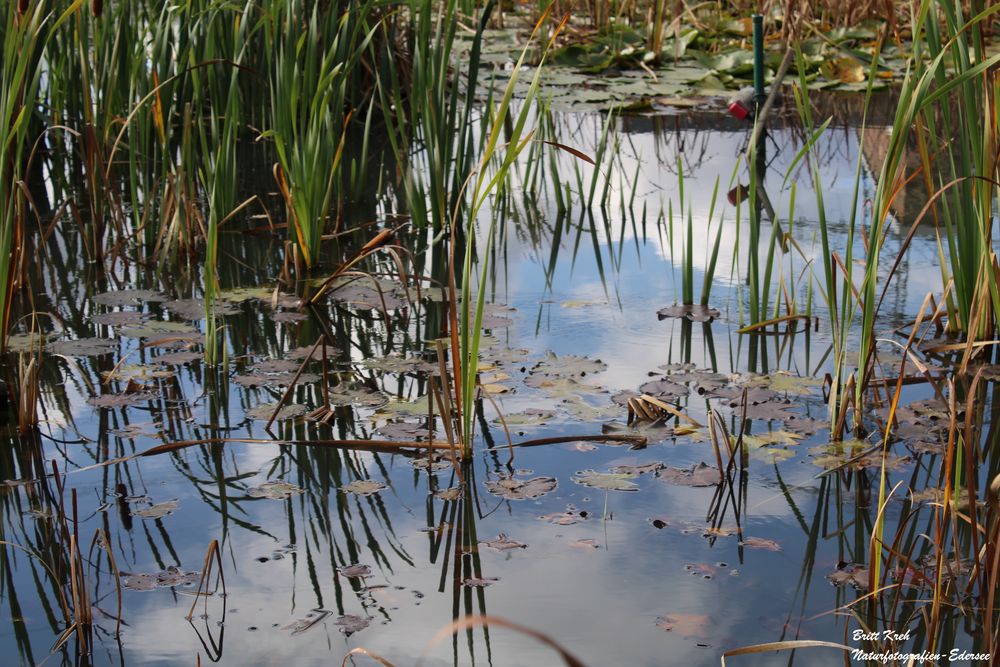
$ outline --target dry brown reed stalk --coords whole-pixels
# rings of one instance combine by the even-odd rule
[[[324,395],[326,396],[327,379],[325,363],[325,340],[326,336],[324,332],[316,341],[305,356],[303,360],[278,403],[265,426],[265,430],[269,432],[280,411],[292,394],[299,378],[307,366],[312,361],[317,348],[322,344],[324,347],[324,372],[321,380],[324,388]],[[324,402],[329,406],[328,400]]]
[[[341,667],[346,667],[348,659],[355,655],[363,655],[372,659],[385,667],[395,667],[392,663],[379,655],[362,647],[356,647],[347,653],[341,663]]]
[[[198,587],[195,593],[195,599],[192,604],[186,619],[191,622],[199,597],[203,597],[205,604],[205,613],[207,614],[208,597],[215,594],[221,581],[223,595],[227,594],[223,568],[218,541],[213,539],[210,544],[206,552],[205,560],[199,581]],[[217,565],[218,571],[218,576],[214,590],[209,592],[208,587],[212,569],[213,563]]]
[[[684,413],[672,405],[652,396],[644,394],[628,400],[628,417],[627,421],[630,425],[635,418],[644,421],[657,421],[667,414],[686,421],[697,428],[702,428],[704,425]]]
[[[724,652],[721,657],[721,665],[725,667],[727,657],[732,657],[762,653],[809,648],[824,647],[838,649],[849,653],[854,650],[852,647],[831,642],[815,640],[789,640],[785,641],[767,643],[733,649]]]
[[[366,243],[348,259],[339,265],[331,275],[321,284],[317,290],[305,303],[315,304],[326,292],[334,281],[348,272],[361,261],[387,244],[399,228],[387,229],[382,230]],[[405,251],[401,246],[393,246]]]
[[[460,631],[474,628],[478,626],[488,627],[492,625],[506,628],[533,638],[557,652],[567,667],[586,667],[586,665],[554,640],[548,636],[532,628],[515,623],[502,618],[486,615],[473,616],[457,619],[437,632],[429,641],[422,654],[421,660],[433,646],[448,637],[455,635]]]

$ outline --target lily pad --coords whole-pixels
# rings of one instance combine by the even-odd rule
[[[629,475],[634,476],[649,473],[655,473],[666,466],[660,462],[652,462],[639,465],[622,465],[611,467],[609,471],[616,474]]]
[[[81,338],[79,339],[54,341],[46,344],[46,351],[50,354],[55,354],[67,356],[98,356],[107,354],[117,349],[117,340],[102,338]]]
[[[251,419],[262,421],[269,421],[278,405],[277,403],[264,403],[251,409],[246,412],[246,416]],[[284,421],[305,415],[308,410],[306,406],[292,403],[282,406],[275,418],[276,421]]]
[[[527,545],[511,539],[504,533],[500,533],[497,537],[490,540],[481,540],[480,544],[491,549],[503,552],[519,549],[525,549]]]
[[[537,477],[526,480],[521,480],[510,477],[505,477],[497,480],[485,481],[485,487],[493,494],[511,500],[521,500],[538,498],[554,490],[557,486],[557,479],[550,477]]]
[[[178,507],[178,500],[163,501],[165,502],[150,505],[149,507],[134,509],[130,512],[131,515],[145,519],[158,519],[172,514]]]
[[[284,481],[272,481],[253,487],[247,488],[248,496],[255,498],[264,498],[276,500],[285,500],[300,494],[304,491],[301,487]]]
[[[151,321],[140,325],[125,327],[118,330],[119,336],[137,338],[153,338],[181,336],[187,338],[201,337],[201,335],[195,327],[185,322],[163,321]]]
[[[577,472],[577,476],[570,478],[576,483],[593,488],[609,491],[638,491],[638,485],[631,481],[637,475],[625,473],[599,473],[591,470]]]
[[[201,572],[193,571],[184,571],[174,566],[170,566],[163,571],[152,573],[138,573],[122,572],[122,583],[124,587],[131,590],[146,591],[162,587],[170,587],[192,585],[198,582]]]
[[[702,462],[690,469],[684,469],[669,467],[656,472],[656,477],[670,484],[683,486],[698,487],[717,486],[720,482],[720,476],[718,468]]]
[[[419,358],[407,358],[391,355],[379,358],[370,358],[362,361],[362,365],[369,369],[392,373],[429,373],[435,371],[437,367]]]
[[[742,539],[741,545],[747,548],[760,549],[775,552],[783,551],[781,547],[776,541],[764,538],[747,536]]]
[[[861,591],[867,591],[869,587],[869,572],[865,565],[841,563],[834,572],[830,573],[826,577],[830,582],[837,586],[842,586],[848,584]]]
[[[504,415],[502,420],[509,426],[532,426],[545,424],[555,417],[555,413],[548,410],[533,408],[528,408],[523,411]],[[497,424],[502,423],[499,417],[493,421]]]
[[[603,371],[608,367],[598,359],[592,359],[575,355],[568,355],[558,356],[551,352],[547,352],[545,358],[531,368],[530,373],[534,375],[541,375],[553,377],[568,378],[582,377],[591,374]]]
[[[368,496],[379,492],[387,488],[387,484],[373,480],[355,480],[340,488],[342,491],[362,496]]]
[[[117,394],[107,394],[91,397],[86,400],[87,404],[95,407],[104,408],[122,408],[127,407],[155,399],[157,397],[155,393],[144,391],[138,391],[134,392]]]
[[[93,300],[96,303],[108,306],[139,305],[145,303],[159,303],[167,300],[167,297],[162,293],[152,290],[127,289],[123,290],[110,291],[95,295]]]
[[[350,636],[366,628],[370,625],[371,619],[367,617],[363,617],[349,614],[341,616],[336,619],[335,624],[339,626],[340,631],[346,636]]]
[[[499,578],[483,577],[481,578],[473,577],[471,578],[467,578],[462,581],[462,586],[467,587],[483,588],[491,585],[499,581]]]
[[[166,302],[163,306],[182,319],[196,321],[206,318],[206,304],[204,299],[180,299]],[[232,303],[217,300],[213,307],[213,313],[217,316],[225,316],[239,313],[240,309]]]
[[[110,326],[123,326],[138,325],[148,319],[149,315],[138,311],[111,311],[113,312],[100,313],[96,314],[91,317],[91,322],[95,324]]]
[[[342,576],[350,578],[368,578],[371,574],[371,569],[368,565],[360,564],[353,564],[340,567],[336,569]]]
[[[703,637],[712,624],[708,616],[696,614],[676,612],[657,617],[655,623],[658,628],[667,632],[672,632],[688,639]]]
[[[317,382],[321,379],[319,375],[314,373],[302,373],[296,379],[296,373],[292,372],[276,373],[263,373],[254,372],[233,377],[233,382],[249,388],[266,386],[273,387],[290,386],[293,382],[297,385],[311,384]]]

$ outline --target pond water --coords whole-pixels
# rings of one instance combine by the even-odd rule
[[[879,494],[877,429],[868,441],[831,446],[822,377],[830,368],[828,323],[808,274],[818,269],[817,202],[804,161],[794,165],[805,135],[788,109],[774,123],[766,184],[780,220],[792,220],[800,249],[782,258],[780,285],[812,319],[780,334],[741,335],[748,223],[725,196],[747,173],[735,167],[749,128],[723,115],[719,105],[615,119],[611,157],[600,165],[610,180],[606,208],[559,213],[550,194],[510,193],[510,213],[493,246],[481,377],[490,397],[480,403],[475,457],[458,469],[421,451],[333,447],[333,439],[426,440],[427,391],[441,315],[440,293],[408,291],[384,276],[379,294],[365,278],[344,285],[313,309],[299,310],[296,297],[274,287],[281,270],[279,243],[266,234],[225,233],[220,272],[225,300],[219,308],[230,359],[220,372],[201,362],[200,271],[195,264],[162,270],[122,258],[107,277],[84,261],[79,239],[68,233],[50,246],[53,270],[39,275],[34,307],[52,315],[39,324],[49,337],[42,373],[42,427],[38,437],[10,437],[2,465],[3,532],[0,649],[8,665],[81,662],[75,637],[53,649],[67,625],[49,568],[69,568],[69,542],[57,517],[61,502],[83,552],[93,608],[93,662],[100,664],[336,664],[360,646],[398,665],[544,665],[560,660],[551,648],[492,619],[503,619],[544,634],[588,665],[716,664],[724,650],[783,640],[823,640],[862,649],[849,605],[867,589],[868,536]],[[817,104],[836,119],[816,145],[832,247],[844,248],[849,217],[865,218],[878,158],[877,121],[861,136],[858,98],[830,96]],[[890,452],[889,486],[903,482],[888,510],[888,534],[905,515],[913,531],[933,532],[933,493],[943,440],[932,390],[919,384],[907,390],[908,428]],[[886,331],[912,321],[927,293],[941,291],[934,229],[920,228],[889,290],[880,327]],[[694,282],[699,290],[716,232],[722,231],[710,302],[720,313],[711,323],[658,317],[657,311],[680,300],[683,221],[690,215]],[[593,155],[606,118],[602,114],[554,114],[558,140]],[[627,392],[640,391],[676,404],[691,421],[628,426]],[[745,452],[722,485],[709,433],[710,407],[731,434],[744,434]],[[730,659],[736,664],[844,664],[843,653],[827,647]],[[974,649],[983,641],[978,620],[950,607],[941,612],[947,648]],[[920,576],[913,576],[900,607],[875,611],[901,619],[898,631],[919,625]],[[324,330],[329,334],[328,362],[306,362],[280,418],[268,432],[266,422]],[[225,584],[210,576],[208,596],[197,594],[208,547],[215,539]],[[892,258],[920,206],[900,206],[885,253]],[[247,153],[247,190],[267,189],[268,156]],[[395,220],[394,200],[386,197],[355,212],[357,219]],[[558,156],[563,180],[575,184],[574,157]],[[499,410],[515,443],[555,437],[560,442],[510,448]],[[862,154],[861,204],[853,211],[853,179]],[[884,342],[887,377],[898,366],[899,352]],[[306,418],[326,403],[334,406],[325,425]],[[928,641],[916,632],[901,648],[921,650]],[[99,528],[115,560],[91,544]],[[481,615],[487,622],[449,631],[451,624]],[[133,456],[167,442],[178,446],[155,456]],[[401,245],[419,247],[424,240],[403,231]],[[394,272],[388,257],[368,270]],[[591,166],[578,164],[582,183],[590,183]],[[113,569],[122,573],[121,613]],[[645,435],[647,442],[595,438]]]

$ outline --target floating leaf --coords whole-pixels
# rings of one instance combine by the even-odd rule
[[[274,481],[264,483],[258,486],[247,488],[248,496],[255,498],[264,498],[278,500],[284,500],[300,494],[304,491],[301,487],[284,481]]]
[[[254,287],[236,288],[223,290],[218,293],[220,299],[233,303],[241,303],[248,300],[257,300],[270,301],[274,292],[273,288],[266,287]]]
[[[608,473],[599,473],[592,470],[579,471],[576,477],[570,478],[576,483],[593,488],[609,491],[637,491],[639,486],[629,480],[636,478],[634,474]]]
[[[841,563],[834,572],[830,573],[826,577],[830,582],[837,586],[842,586],[846,584],[850,584],[856,589],[862,591],[867,591],[869,587],[869,572],[863,565],[853,564]]]
[[[340,567],[336,569],[342,576],[350,578],[365,578],[371,576],[371,569],[369,566],[362,564],[353,564]]]
[[[391,439],[414,440],[426,440],[429,433],[426,423],[412,422],[390,422],[379,427],[378,430],[384,436]]]
[[[301,373],[296,378],[296,373],[292,372],[272,373],[264,373],[254,372],[249,374],[239,375],[234,377],[233,382],[249,388],[266,386],[271,387],[275,387],[290,386],[293,382],[297,385],[311,384],[317,382],[321,379],[319,375],[314,373]]]
[[[804,437],[800,434],[782,430],[766,432],[756,435],[747,434],[743,435],[743,444],[752,448],[758,448],[773,445],[793,445],[798,444],[798,440]],[[731,442],[735,445],[737,438],[736,436],[730,436]]]
[[[350,636],[368,627],[371,621],[371,618],[348,614],[338,617],[334,623],[340,627],[340,631],[346,636]]]
[[[159,379],[169,378],[175,375],[174,371],[155,366],[133,365],[119,365],[110,371],[106,371],[101,373],[103,379],[107,381],[115,380],[128,382],[133,381],[144,382]]]
[[[814,389],[822,385],[822,380],[816,378],[795,376],[781,371],[770,375],[753,377],[747,382],[747,387],[766,387],[775,392],[805,395],[812,394]]]
[[[144,313],[136,311],[115,311],[96,314],[91,317],[91,322],[95,324],[110,326],[119,326],[138,325],[148,319],[148,315]]]
[[[178,507],[178,500],[170,500],[157,504],[153,504],[146,508],[134,509],[130,512],[132,516],[148,519],[159,519],[173,513]]]
[[[859,60],[850,56],[844,56],[836,59],[829,60],[823,63],[820,68],[825,78],[831,81],[836,81],[844,84],[861,83],[866,81],[865,67]]]
[[[201,335],[196,328],[186,322],[162,321],[151,321],[135,326],[124,327],[118,330],[119,336],[137,338],[150,338],[182,336],[193,339],[200,338]]]
[[[206,304],[204,299],[181,299],[165,302],[163,306],[182,319],[196,321],[206,318]],[[237,314],[241,311],[236,305],[222,301],[216,301],[213,307],[213,313],[217,316],[224,316]]]
[[[552,491],[557,487],[557,479],[550,477],[537,477],[526,480],[519,480],[512,477],[506,477],[493,481],[485,481],[485,487],[493,494],[511,500],[535,499]]]
[[[539,519],[556,525],[571,525],[587,519],[590,513],[585,510],[577,510],[574,506],[569,505],[564,512],[551,513],[546,515],[540,516]]]
[[[545,358],[534,365],[530,371],[531,374],[565,378],[581,377],[606,370],[607,366],[601,360],[573,355],[558,356],[551,352],[547,352]]]
[[[749,537],[744,537],[740,544],[746,548],[760,549],[775,552],[783,551],[781,547],[776,541],[768,539],[748,536]]]
[[[598,549],[599,547],[595,540],[587,538],[588,539],[582,539],[572,540],[568,542],[569,546],[580,549],[589,550]]]
[[[714,486],[720,484],[720,474],[718,468],[701,462],[691,469],[684,469],[669,467],[656,472],[656,477],[670,484],[684,486],[697,487]]]
[[[356,405],[364,407],[379,407],[385,405],[388,401],[388,397],[380,391],[363,386],[359,386],[349,383],[343,383],[330,389],[328,395],[330,405],[337,406]],[[320,378],[316,376],[316,381]]]
[[[504,415],[502,420],[509,426],[527,426],[542,425],[553,419],[556,415],[552,411],[534,408],[528,408],[523,411]],[[502,422],[499,417],[493,421],[498,424]]]
[[[703,637],[712,624],[708,616],[680,612],[667,614],[657,617],[656,626],[662,630],[680,635],[686,639],[699,638]]]
[[[433,493],[435,497],[445,501],[455,501],[463,497],[464,493],[462,487],[451,487],[451,488],[440,490]],[[450,462],[446,464],[450,467],[451,463]]]
[[[369,358],[362,361],[362,365],[369,369],[393,373],[428,373],[436,371],[437,367],[419,358],[405,358],[393,355],[377,358]]]
[[[472,578],[467,578],[462,581],[462,586],[467,587],[475,587],[480,588],[489,586],[499,581],[499,578],[492,578],[488,577],[478,578],[474,577]]]
[[[720,317],[721,313],[717,309],[703,305],[693,305],[675,304],[671,306],[663,308],[657,311],[657,315],[660,320],[671,318],[686,318],[693,322],[710,322]]]
[[[111,306],[139,305],[143,303],[159,303],[167,300],[166,296],[159,292],[151,290],[134,290],[130,289],[105,292],[94,296],[94,302],[102,305]]]
[[[358,495],[365,496],[371,495],[379,492],[387,488],[386,484],[373,480],[355,480],[341,488],[342,491]]]
[[[91,397],[86,400],[87,404],[95,407],[104,408],[114,408],[127,407],[155,399],[156,395],[155,393],[143,391],[117,394],[107,394]]]
[[[98,356],[107,354],[117,349],[118,344],[116,340],[101,338],[79,338],[81,339],[52,341],[46,344],[46,351],[50,354],[55,354],[69,356]]]
[[[643,394],[647,394],[660,399],[668,398],[667,399],[683,397],[689,395],[689,390],[685,385],[672,382],[668,380],[655,380],[646,383],[639,387],[639,391]]]
[[[621,465],[612,467],[608,470],[613,473],[629,475],[634,476],[649,473],[654,473],[665,467],[662,462],[652,462],[640,465]]]
[[[246,417],[256,420],[265,421],[269,421],[274,413],[278,405],[277,403],[264,403],[251,409],[246,412]],[[292,403],[282,406],[275,418],[276,421],[284,421],[305,415],[308,410],[306,406]]]
[[[200,360],[203,358],[203,354],[200,352],[181,350],[182,351],[170,352],[159,355],[151,360],[154,362],[170,365],[181,365]]]
[[[200,572],[194,571],[183,571],[174,566],[170,566],[165,570],[153,573],[136,573],[122,572],[122,583],[124,587],[133,590],[146,591],[161,587],[172,587],[196,584],[200,576]]]
[[[527,547],[527,545],[510,539],[505,533],[500,533],[496,538],[489,540],[481,540],[480,544],[492,549],[503,552],[518,549],[523,549]]]

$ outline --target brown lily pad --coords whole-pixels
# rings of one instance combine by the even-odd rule
[[[683,486],[698,487],[717,486],[720,482],[720,476],[718,468],[702,462],[690,469],[684,469],[668,467],[656,472],[656,477],[670,484]]]
[[[521,500],[538,498],[554,490],[558,483],[556,479],[551,477],[537,477],[526,480],[519,480],[512,477],[507,477],[484,482],[488,491],[509,500]]]

